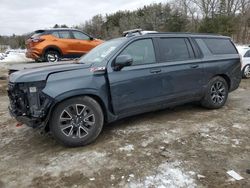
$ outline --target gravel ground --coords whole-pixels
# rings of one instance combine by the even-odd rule
[[[228,101],[223,109],[215,110],[208,110],[194,104],[190,104],[169,109],[144,114],[121,120],[106,126],[95,143],[84,147],[76,148],[66,148],[56,143],[50,135],[41,135],[37,130],[24,126],[16,127],[17,122],[10,117],[7,112],[8,100],[6,93],[6,81],[0,79],[0,188],[5,187],[70,187],[74,188],[79,187],[170,187],[250,187],[250,174],[246,173],[250,166],[250,80],[243,80],[239,89],[230,94]],[[229,170],[233,170],[240,174],[244,179],[237,182],[225,173]]]

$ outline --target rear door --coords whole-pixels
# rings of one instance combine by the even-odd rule
[[[189,38],[181,37],[162,37],[158,39],[158,47],[160,52],[160,56],[161,72],[160,76],[162,81],[162,96],[164,101],[168,102],[180,102],[183,100],[188,100],[191,98],[199,97],[201,95],[203,83],[203,66],[200,59],[195,57],[198,55],[194,53],[194,49]]]
[[[145,111],[157,103],[160,99],[161,91],[162,87],[161,83],[161,79],[159,76],[160,71],[159,64],[156,63],[156,59],[154,47],[152,39],[148,38],[145,39],[141,39],[134,41],[129,44],[121,51],[119,55],[125,55],[129,54],[134,60],[131,66],[125,67],[119,71],[115,71],[111,68],[108,69],[108,77],[110,85],[111,97],[113,108],[116,114],[127,114],[136,112]]]
[[[61,50],[62,48],[63,53],[68,55],[71,54],[76,54],[78,53],[78,49],[77,49],[75,40],[74,40],[72,35],[70,31],[68,30],[63,30],[59,31],[56,31],[52,33],[52,35],[57,36],[59,36],[59,38],[56,38],[56,36],[53,40],[54,44],[56,44]]]

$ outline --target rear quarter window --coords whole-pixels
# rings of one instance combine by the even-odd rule
[[[45,30],[38,30],[34,32],[31,36],[31,38],[35,38],[41,36],[46,33]]]
[[[231,41],[230,39],[211,38],[202,38],[203,42],[204,42],[211,53],[215,55],[226,54],[236,54],[238,53]]]

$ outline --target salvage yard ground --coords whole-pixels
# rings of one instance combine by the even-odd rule
[[[6,80],[0,80],[0,180],[0,188],[5,187],[71,187],[166,187],[250,187],[250,175],[245,171],[250,168],[250,80],[243,80],[239,89],[230,94],[228,102],[221,110],[207,110],[195,104],[189,104],[171,109],[162,110],[125,119],[106,126],[96,142],[85,147],[75,148],[66,148],[56,143],[50,135],[43,135],[26,126],[16,127],[16,121],[10,117],[7,110],[8,100],[6,93]],[[243,176],[244,180],[236,181],[226,174],[227,170],[233,170]],[[2,71],[1,76],[7,73]]]

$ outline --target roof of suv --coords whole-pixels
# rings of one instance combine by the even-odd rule
[[[36,30],[35,33],[38,32],[52,31],[60,31],[64,30],[68,31],[66,30],[76,31],[80,31],[80,30],[72,28],[50,28],[48,29],[44,29]]]
[[[132,30],[131,30],[123,32],[123,36],[127,37],[140,36],[156,36],[160,37],[167,36],[190,37],[202,37],[206,38],[207,37],[212,38],[210,37],[219,38],[229,38],[231,37],[223,36],[218,34],[208,33],[200,33],[182,32],[163,32],[151,31],[147,31],[139,29],[134,29]]]
[[[155,36],[160,37],[169,36],[186,37],[193,37],[202,38],[200,37],[205,38],[231,38],[227,36],[224,36],[216,34],[200,33],[191,33],[175,32],[160,32],[158,33],[150,33],[144,34],[146,35],[140,35],[141,36],[149,36],[153,37]]]
[[[88,36],[93,38],[92,36],[83,31],[77,29],[71,28],[52,28],[48,29],[43,29],[37,30],[31,33],[31,36],[33,36],[33,34],[37,34],[44,35],[51,34],[52,32],[61,31],[78,31],[84,33],[85,35],[89,35]]]

